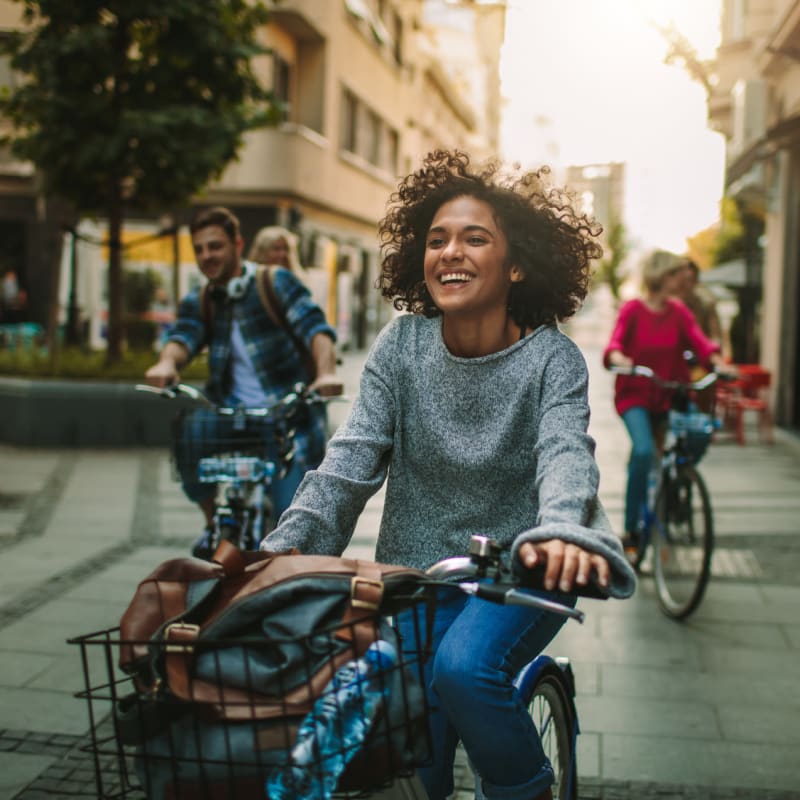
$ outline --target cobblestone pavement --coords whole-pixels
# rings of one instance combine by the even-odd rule
[[[58,758],[35,782],[17,795],[17,800],[45,800],[49,798],[73,798],[77,800],[94,800],[99,796],[95,790],[96,768],[94,757],[85,751],[87,744],[85,737],[37,734],[22,731],[2,730],[0,734],[0,752],[12,752],[54,755]],[[800,792],[705,787],[646,782],[586,779],[579,783],[578,800],[798,800]],[[98,767],[103,770],[104,796],[118,796],[121,791],[113,758],[103,757]],[[456,769],[457,789],[453,800],[474,800],[474,786],[467,766],[462,762]],[[124,796],[129,800],[143,800],[143,794],[134,788],[129,788]]]

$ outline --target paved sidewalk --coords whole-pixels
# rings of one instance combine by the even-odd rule
[[[576,675],[582,733],[579,740],[580,798],[800,798],[800,619],[798,516],[800,509],[800,443],[791,435],[779,430],[775,446],[719,441],[705,458],[701,469],[709,482],[716,513],[718,545],[714,579],[699,611],[685,624],[672,623],[659,613],[649,578],[643,578],[633,600],[583,603],[586,624],[567,624],[549,651],[571,657]],[[29,450],[0,445],[0,553],[3,565],[0,610],[0,798],[93,796],[93,774],[86,759],[75,751],[88,729],[84,705],[71,694],[82,687],[77,649],[64,643],[68,637],[115,625],[138,581],[163,559],[185,555],[200,525],[200,514],[187,503],[171,476],[164,450]],[[571,328],[591,367],[592,431],[598,442],[602,497],[615,524],[621,517],[627,437],[610,404],[611,377],[599,369],[599,349],[605,340],[607,320],[587,309]],[[370,557],[381,511],[381,495],[369,502],[348,553]],[[343,370],[350,395],[355,393],[362,354],[348,354]],[[347,407],[333,407],[334,419],[342,419]]]

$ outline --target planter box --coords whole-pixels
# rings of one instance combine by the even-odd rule
[[[43,447],[85,447],[164,446],[169,444],[171,423],[180,405],[135,390],[134,383],[120,383],[62,380],[0,378],[0,442],[17,445]]]

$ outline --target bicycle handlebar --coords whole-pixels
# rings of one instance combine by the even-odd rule
[[[647,378],[662,388],[676,390],[688,390],[701,391],[710,387],[722,376],[719,373],[713,371],[708,373],[700,379],[696,381],[686,382],[671,380],[665,380],[661,378],[649,367],[642,365],[633,365],[629,367],[612,365],[608,368],[611,373],[637,376]]]
[[[151,393],[170,400],[183,398],[215,410],[218,414],[226,416],[243,414],[247,416],[266,417],[275,416],[277,412],[287,410],[299,403],[313,404],[349,400],[345,395],[322,395],[309,389],[306,385],[299,383],[280,400],[266,407],[233,407],[217,405],[200,390],[187,384],[180,383],[162,387],[155,387],[148,384],[139,384],[135,385],[135,390]]]
[[[491,602],[510,605],[523,605],[553,612],[583,622],[585,617],[584,612],[551,599],[522,592],[520,588],[526,588],[542,590],[546,565],[539,565],[533,569],[528,569],[515,560],[510,568],[501,562],[501,549],[492,539],[473,535],[470,547],[470,556],[452,557],[438,562],[425,571],[434,583],[459,587],[463,592]],[[575,585],[572,591],[576,595],[596,599],[608,599],[608,593],[595,583],[591,582],[585,586]]]

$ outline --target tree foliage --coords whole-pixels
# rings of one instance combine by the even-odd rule
[[[615,300],[620,300],[620,291],[623,280],[621,272],[621,267],[629,251],[629,244],[625,226],[621,221],[612,219],[609,224],[604,246],[604,258],[600,261],[596,275],[596,279],[607,284]]]
[[[44,192],[66,199],[78,212],[103,215],[109,219],[110,359],[115,360],[120,353],[121,291],[121,228],[123,216],[133,210],[154,212],[182,205],[220,173],[241,148],[245,131],[276,121],[279,110],[256,78],[252,59],[265,51],[258,43],[258,31],[269,15],[263,3],[238,0],[14,0],[23,4],[26,29],[11,35],[2,46],[22,80],[17,88],[0,98],[0,111],[12,122],[13,132],[8,138],[15,157],[34,163],[40,173]]]
[[[712,252],[713,264],[719,264],[738,259],[751,260],[761,250],[760,238],[764,230],[764,215],[763,210],[731,197],[724,197],[721,204],[720,224]]]
[[[711,95],[715,86],[716,77],[713,72],[713,62],[704,60],[700,58],[695,47],[691,43],[687,37],[681,33],[673,23],[667,26],[655,26],[669,46],[664,58],[664,64],[676,64],[682,67],[691,78],[702,85],[707,96]]]

